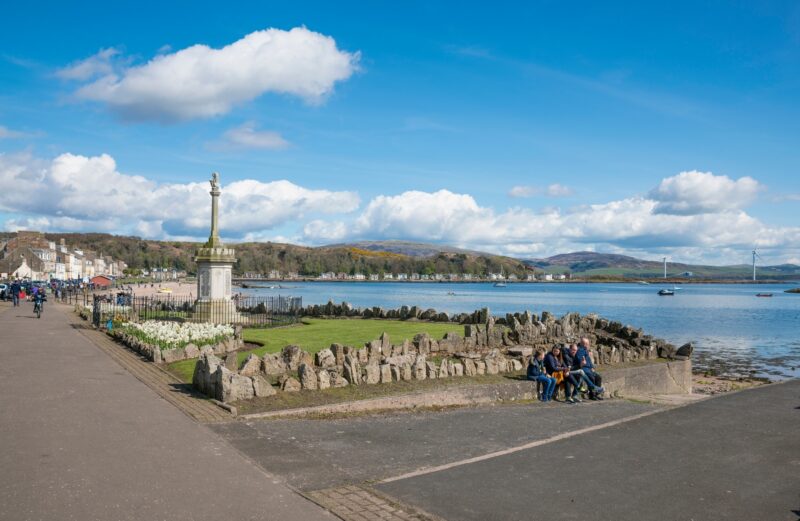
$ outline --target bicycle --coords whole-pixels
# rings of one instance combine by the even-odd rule
[[[37,300],[34,304],[34,312],[37,316],[37,318],[41,318],[41,314],[43,311],[43,302]]]

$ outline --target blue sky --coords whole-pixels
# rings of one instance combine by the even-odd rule
[[[224,184],[222,229],[229,241],[271,240],[321,244],[361,239],[406,239],[448,243],[528,258],[581,249],[726,264],[744,262],[755,245],[770,263],[800,262],[800,5],[795,2],[624,3],[414,2],[234,4],[222,11],[218,2],[84,4],[77,8],[55,3],[6,7],[0,45],[0,217],[1,228],[114,232],[158,238],[201,238],[207,234],[207,178],[216,169]]]

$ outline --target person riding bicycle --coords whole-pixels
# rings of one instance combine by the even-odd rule
[[[43,304],[46,300],[46,296],[44,291],[38,291],[34,296],[34,310],[36,313],[37,309],[40,313],[43,311]]]

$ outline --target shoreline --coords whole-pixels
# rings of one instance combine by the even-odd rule
[[[265,279],[232,277],[232,283],[240,288],[242,284],[288,283],[364,283],[368,284],[385,283],[408,284],[493,284],[499,281],[485,280],[378,280],[354,280],[309,278],[289,279]],[[717,284],[740,285],[772,285],[779,284],[798,285],[800,281],[767,280],[757,281],[725,280],[703,280],[660,279],[651,281],[647,281],[649,286],[684,284]],[[507,286],[519,284],[623,284],[641,285],[638,280],[590,280],[575,279],[559,281],[505,281]]]

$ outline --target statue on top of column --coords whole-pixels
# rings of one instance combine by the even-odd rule
[[[213,172],[211,178],[210,183],[212,190],[218,190],[219,188],[219,175],[217,172]]]

